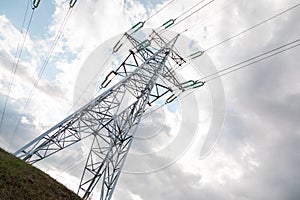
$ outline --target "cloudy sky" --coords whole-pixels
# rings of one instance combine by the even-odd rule
[[[133,143],[131,153],[128,158],[112,199],[144,199],[220,199],[293,200],[299,199],[300,175],[298,168],[300,164],[300,82],[299,55],[300,51],[298,47],[216,80],[214,84],[195,91],[195,95],[187,101],[183,99],[177,104],[178,110],[160,109],[145,118],[137,134],[137,141]],[[41,78],[37,86],[30,95],[32,86],[36,80],[68,9],[69,0],[42,1],[39,7],[35,10],[14,80],[0,132],[0,146],[10,152],[14,152],[65,117],[74,107],[74,97],[77,90],[78,81],[86,68],[85,64],[96,49],[111,38],[123,33],[136,23],[145,19],[168,2],[161,0],[146,1],[142,0],[78,1],[73,9]],[[178,32],[188,29],[182,36],[194,42],[199,48],[206,49],[219,42],[299,3],[295,0],[252,0],[215,0],[214,2],[191,17],[171,29]],[[199,74],[206,74],[215,68],[219,70],[300,38],[300,6],[288,12],[209,51],[192,65],[177,72],[184,77],[189,77],[195,69]],[[23,31],[21,28],[27,1],[18,0],[14,1],[5,0],[0,2],[0,111],[3,111],[15,58],[18,42],[21,43],[31,12],[29,8]],[[42,161],[37,166],[73,190],[77,190],[89,143],[88,141]],[[176,17],[199,1],[195,0],[175,0],[171,5],[152,18],[145,24],[145,28],[156,28],[168,20]],[[217,118],[218,133],[211,138],[218,141],[212,152],[205,157],[201,156],[201,151],[214,126],[213,120]],[[225,113],[219,112],[217,116],[212,112],[224,104]],[[185,55],[184,42],[176,47]],[[99,58],[98,64],[95,60],[95,69],[105,62]],[[31,96],[30,102],[24,107],[29,95]],[[98,199],[96,189],[92,199]],[[214,142],[208,145],[213,146]]]

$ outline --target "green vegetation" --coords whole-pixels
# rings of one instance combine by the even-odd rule
[[[0,150],[0,199],[3,200],[68,200],[73,200],[80,199],[76,194],[69,190],[64,186],[40,170],[30,165],[8,153],[1,149]]]

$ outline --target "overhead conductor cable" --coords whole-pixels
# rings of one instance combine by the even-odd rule
[[[8,93],[7,93],[5,101],[4,106],[1,117],[0,124],[0,134],[1,136],[1,131],[4,118],[7,106],[8,101],[11,91],[12,87],[20,60],[24,47],[25,43],[32,21],[35,9],[37,8],[40,2],[40,0],[34,0],[32,3],[32,11],[29,20],[23,39],[21,47],[20,46],[20,41],[23,33],[23,29],[27,15],[29,7],[29,4],[30,0],[28,0],[25,13],[24,16],[20,32],[21,32],[21,35],[18,42],[17,49],[15,55],[15,61],[13,64],[12,73],[9,84],[8,89]]]
[[[61,37],[62,34],[66,24],[71,14],[72,10],[72,9],[75,5],[77,1],[78,0],[70,0],[69,3],[69,8],[66,14],[63,19],[63,20],[60,26],[53,42],[45,59],[44,59],[42,67],[38,74],[38,78],[35,81],[29,93],[29,95],[26,100],[25,104],[24,104],[22,113],[24,113],[27,108],[28,108],[28,104],[30,103],[33,93],[39,82],[46,68],[49,61],[58,42]],[[11,141],[14,139],[14,136],[19,126],[21,121],[21,117],[20,116],[14,129],[12,136]]]

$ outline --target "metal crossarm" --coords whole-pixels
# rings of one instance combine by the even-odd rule
[[[168,66],[164,68],[164,73],[163,71],[162,77],[170,83],[175,86],[179,89],[183,91],[183,88],[181,87],[176,74],[172,69],[173,68],[177,68],[177,67],[182,65],[186,62],[183,57],[181,57],[173,48],[170,53],[170,58],[176,63],[175,66]],[[153,30],[151,34],[150,35],[151,41],[154,41],[160,48],[164,46],[166,43],[166,42],[158,33]]]
[[[147,46],[141,46],[142,43],[148,40],[142,41],[142,42],[138,40],[129,34],[125,33],[125,35],[126,37],[136,50],[143,59],[144,61],[148,60],[151,56],[153,56],[154,53],[153,52],[150,48],[146,48],[149,46],[145,45]],[[150,46],[150,43],[149,44]]]
[[[152,42],[153,40],[160,48],[164,46],[167,42],[155,31],[153,30],[150,36]],[[185,59],[178,54],[180,53],[177,53],[173,48],[170,54],[170,57],[176,64],[180,66],[184,64],[185,63],[186,63]]]

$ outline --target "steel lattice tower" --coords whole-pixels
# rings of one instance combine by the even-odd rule
[[[16,152],[15,155],[31,164],[35,163],[63,149],[80,141],[87,136],[93,137],[92,145],[85,165],[78,190],[78,194],[85,199],[87,199],[97,184],[101,184],[101,194],[100,199],[110,199],[115,187],[125,160],[131,145],[134,134],[144,112],[146,107],[166,93],[172,91],[167,87],[157,83],[158,78],[162,77],[166,80],[182,89],[175,75],[166,64],[166,60],[170,58],[178,65],[182,65],[185,61],[173,49],[178,38],[179,34],[166,43],[154,30],[150,35],[151,41],[155,42],[160,48],[155,52],[149,49],[150,41],[148,40],[140,42],[129,34],[124,34],[135,48],[135,52],[131,49],[128,56],[116,71],[110,73],[114,75],[119,75],[124,78],[119,82],[98,96],[81,108],[35,139]],[[125,69],[127,64],[133,66],[132,62],[128,64],[130,59],[135,61],[135,70],[129,72]],[[145,61],[140,65],[136,60],[136,53]],[[126,106],[125,97],[130,96],[133,101]],[[106,85],[111,81],[106,80],[102,83]],[[173,94],[168,100],[171,101],[175,95]],[[161,89],[167,90],[161,94]]]

